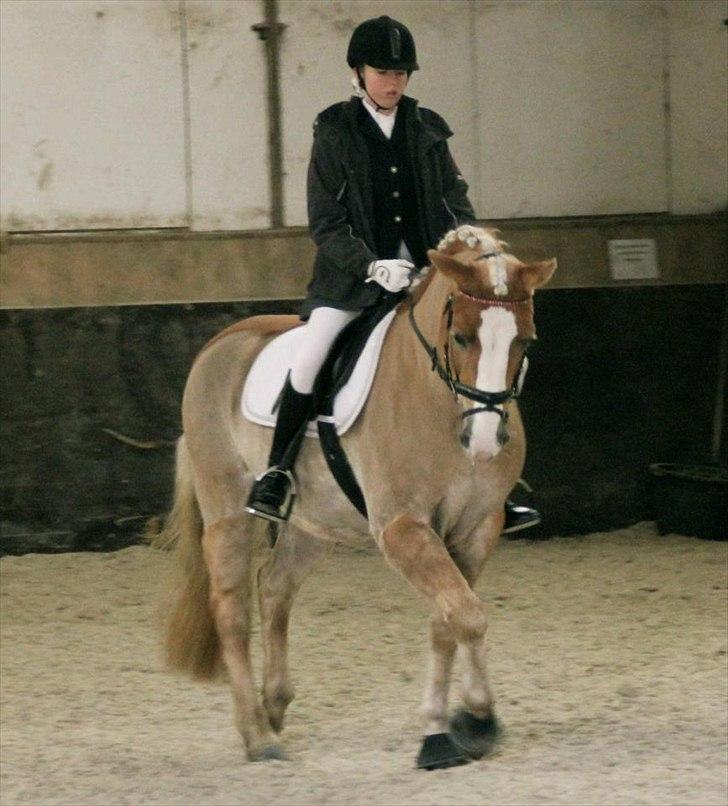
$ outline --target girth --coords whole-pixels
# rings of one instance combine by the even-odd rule
[[[386,315],[407,296],[405,291],[394,294],[387,293],[378,304],[367,309],[343,329],[335,341],[317,377],[314,389],[314,404],[320,443],[329,468],[340,487],[354,506],[364,517],[368,516],[363,494],[340,442],[333,413],[335,399],[340,390],[346,385],[373,330]]]

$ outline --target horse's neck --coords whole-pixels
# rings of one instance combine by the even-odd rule
[[[434,275],[425,288],[416,306],[420,328],[429,341],[434,344],[438,337],[442,321],[442,317],[448,297],[452,290],[453,283],[436,270],[431,269]]]
[[[440,332],[442,321],[442,317],[448,296],[452,289],[452,283],[445,278],[441,273],[431,268],[433,275],[427,278],[423,284],[424,288],[415,290],[412,301],[415,305],[414,314],[418,327],[429,343],[439,349]],[[407,330],[413,343],[413,349],[423,356],[426,362],[431,361],[419,341],[413,328],[407,323]]]
[[[451,401],[452,396],[438,374],[432,371],[432,363],[431,358],[419,340],[409,320],[409,301],[399,315],[393,329],[393,340],[397,343],[400,356],[407,358],[400,363],[402,371],[409,377],[402,379],[413,389],[422,389],[422,393]],[[427,286],[416,291],[413,300],[415,305],[413,313],[418,327],[429,344],[437,350],[442,361],[442,348],[440,331],[444,309],[452,284],[437,271],[434,276],[426,280]]]

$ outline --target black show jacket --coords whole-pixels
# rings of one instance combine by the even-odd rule
[[[313,275],[301,315],[306,319],[313,308],[323,305],[349,310],[359,310],[376,303],[385,291],[376,283],[365,283],[369,263],[395,255],[378,254],[378,244],[390,239],[375,231],[386,205],[382,200],[392,195],[392,186],[377,187],[382,181],[381,166],[372,166],[373,152],[365,127],[375,123],[358,98],[353,97],[348,101],[337,103],[319,114],[314,124],[314,139],[307,180],[309,228],[317,249]],[[476,217],[467,195],[468,186],[451,156],[446,140],[453,134],[445,121],[433,111],[419,107],[415,99],[403,96],[399,103],[395,127],[401,129],[407,143],[397,152],[410,163],[404,166],[409,194],[413,189],[416,213],[410,203],[402,215],[409,234],[403,238],[415,246],[414,259],[424,261],[424,250],[434,247],[446,232],[466,223],[475,223]]]

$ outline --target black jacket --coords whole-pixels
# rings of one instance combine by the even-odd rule
[[[376,303],[384,291],[377,283],[364,283],[369,263],[383,256],[376,254],[376,241],[372,229],[374,225],[374,193],[367,146],[359,124],[360,99],[353,97],[349,101],[337,103],[319,114],[314,124],[314,138],[307,183],[309,228],[318,249],[307,297],[301,314],[305,319],[316,306],[325,305],[350,310],[359,310]],[[467,195],[468,185],[460,174],[447,146],[447,138],[453,134],[445,121],[433,111],[419,107],[415,99],[404,96],[400,101],[397,115],[404,115],[409,155],[413,169],[422,239],[429,247],[434,247],[448,230],[477,219]]]

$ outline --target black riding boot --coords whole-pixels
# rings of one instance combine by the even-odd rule
[[[253,485],[246,507],[246,511],[265,519],[282,523],[288,519],[293,501],[291,491],[293,480],[291,471],[305,434],[307,424],[311,411],[313,395],[298,393],[287,378],[282,392],[267,470]]]

